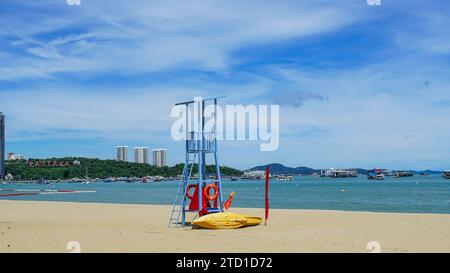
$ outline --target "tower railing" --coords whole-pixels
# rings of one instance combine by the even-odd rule
[[[212,153],[216,152],[216,133],[214,132],[204,132],[203,134],[191,131],[188,135],[187,142],[187,149],[189,153],[200,152]]]

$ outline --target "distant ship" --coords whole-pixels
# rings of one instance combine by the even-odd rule
[[[394,178],[406,177],[410,177],[414,175],[413,173],[405,171],[399,171],[395,174]]]
[[[281,175],[277,176],[277,181],[293,181],[293,176],[291,175]]]
[[[320,176],[323,177],[338,178],[342,178],[357,177],[358,175],[357,171],[352,169],[332,168],[328,169],[322,169],[321,172]]]
[[[442,173],[442,177],[446,179],[450,179],[450,171],[445,171]]]
[[[385,177],[381,170],[375,169],[373,170],[368,172],[367,177],[368,179],[373,180],[384,180]]]

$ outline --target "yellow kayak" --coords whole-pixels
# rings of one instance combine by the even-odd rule
[[[193,225],[204,228],[211,229],[234,229],[243,227],[259,225],[261,223],[262,219],[259,217],[248,216],[234,213],[226,212],[222,212],[220,213],[216,213],[208,214],[197,219],[193,221]]]

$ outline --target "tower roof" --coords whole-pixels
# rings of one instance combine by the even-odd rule
[[[219,96],[205,98],[203,98],[199,101],[205,102],[203,101],[215,100],[221,98],[225,98],[226,96],[227,95],[223,95]],[[188,105],[193,103],[197,101],[194,100],[193,101],[189,101],[177,103],[174,105]]]

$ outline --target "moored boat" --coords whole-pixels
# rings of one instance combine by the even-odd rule
[[[351,169],[333,168],[329,168],[331,169],[322,169],[321,172],[321,177],[339,178],[343,178],[356,177],[358,176],[357,170]]]
[[[450,179],[450,170],[446,171],[445,170],[442,174],[442,177],[446,179]]]
[[[410,177],[414,175],[413,173],[405,171],[399,171],[395,174],[394,178],[406,177]]]
[[[280,175],[276,177],[277,181],[293,181],[293,176],[291,175]]]
[[[367,177],[368,179],[373,180],[384,180],[385,177],[381,170],[375,169],[373,170],[368,172]]]

